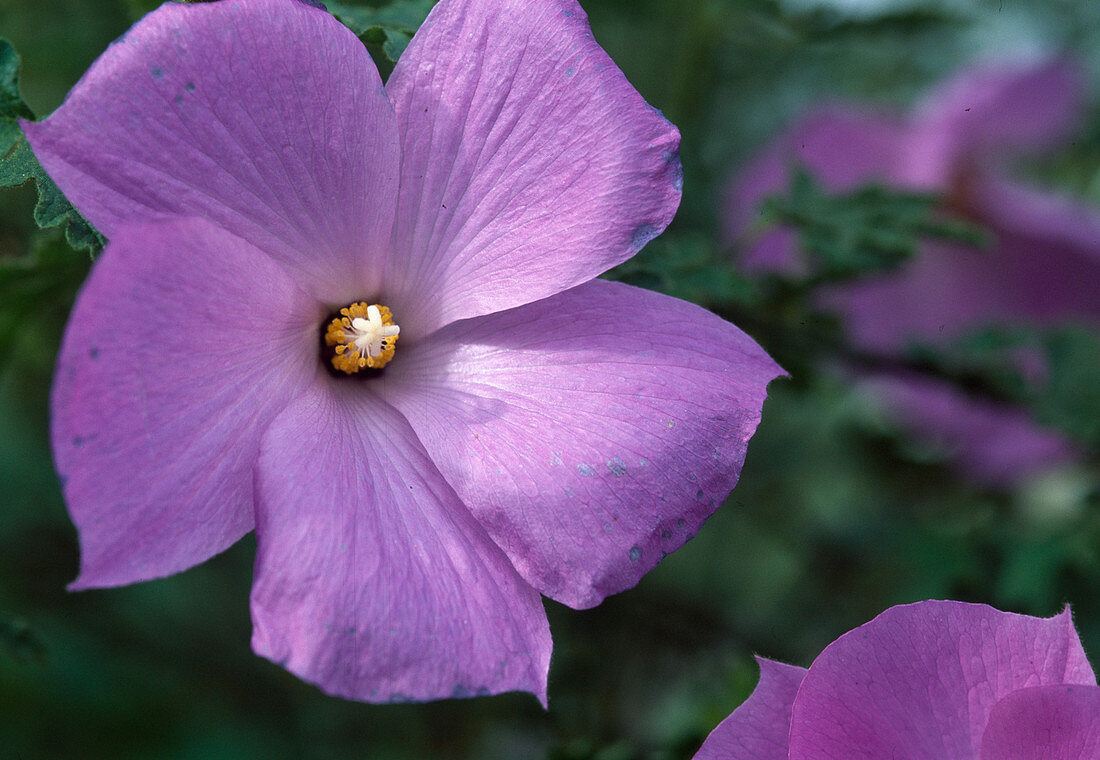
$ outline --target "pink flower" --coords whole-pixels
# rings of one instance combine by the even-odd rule
[[[1028,760],[1078,760],[1100,757],[1100,689],[1073,627],[1068,609],[1049,620],[1002,612],[987,606],[947,601],[928,601],[893,607],[832,643],[816,658],[808,670],[759,658],[761,677],[754,694],[714,730],[696,756],[696,760]]]
[[[78,589],[120,585],[179,572],[218,553],[255,527],[258,549],[251,601],[256,651],[333,694],[376,702],[530,690],[544,701],[551,640],[539,592],[580,609],[626,588],[692,535],[734,486],[770,380],[782,371],[744,333],[693,305],[593,277],[634,254],[670,222],[681,196],[677,130],[639,96],[594,40],[575,0],[444,0],[436,6],[384,87],[360,40],[323,11],[294,0],[223,0],[191,5],[168,3],[142,20],[98,60],[51,119],[23,126],[43,165],[77,207],[110,241],[77,301],[61,350],[53,394],[52,438],[57,466],[82,546]]]
[[[901,354],[913,340],[934,344],[990,324],[1074,320],[1100,325],[1100,304],[1094,284],[1100,280],[1100,212],[1067,199],[1034,190],[1004,176],[1003,163],[1012,156],[1044,149],[1065,140],[1081,97],[1075,71],[1061,62],[1030,69],[976,69],[958,76],[905,116],[854,108],[825,108],[811,115],[766,150],[734,183],[726,216],[731,236],[755,220],[762,198],[785,188],[793,162],[807,166],[826,187],[838,192],[877,180],[900,188],[944,194],[955,212],[966,215],[994,234],[992,250],[940,243],[924,246],[920,254],[899,271],[830,290],[822,300],[842,317],[855,345],[887,356]],[[908,376],[880,376],[871,387],[921,435],[944,442],[964,472],[985,483],[1005,484],[1070,458],[1078,452],[1063,437],[1035,425],[1024,411],[973,400],[945,383]],[[745,252],[740,264],[753,271],[795,270],[801,266],[792,232],[778,229]]]

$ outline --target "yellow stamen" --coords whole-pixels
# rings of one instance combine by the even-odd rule
[[[364,368],[380,369],[393,359],[400,328],[394,323],[390,309],[382,305],[357,302],[340,310],[341,317],[334,318],[328,326],[325,335],[325,345],[334,348],[335,355],[331,359],[333,367],[347,374],[353,374]]]

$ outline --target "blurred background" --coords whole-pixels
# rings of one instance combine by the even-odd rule
[[[956,598],[1047,617],[1069,603],[1092,663],[1100,667],[1100,337],[1100,3],[1069,0],[582,0],[597,38],[647,100],[682,129],[683,204],[673,225],[633,261],[607,275],[702,303],[749,331],[792,375],[773,384],[740,484],[697,536],[629,591],[583,613],[546,601],[554,639],[548,713],[524,693],[417,705],[365,705],[331,698],[250,652],[248,602],[254,544],[250,537],[211,561],[172,578],[114,590],[66,593],[78,569],[78,547],[52,467],[47,437],[48,393],[53,363],[68,309],[89,265],[88,252],[72,250],[58,228],[37,230],[34,182],[0,190],[0,758],[532,758],[610,760],[690,758],[708,732],[749,694],[757,680],[753,653],[805,666],[833,639],[892,605],[929,598]],[[154,4],[141,0],[0,0],[0,32],[22,56],[21,95],[39,119],[50,113],[100,51]],[[329,4],[364,40],[386,74],[431,2],[353,3]]]

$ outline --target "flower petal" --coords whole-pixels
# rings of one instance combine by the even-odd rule
[[[862,380],[860,385],[879,401],[886,412],[902,421],[921,438],[943,448],[945,454],[964,473],[975,481],[993,486],[1009,485],[1080,456],[1082,451],[1064,436],[1038,424],[1027,410],[974,397],[950,383],[912,374],[890,376],[878,375]]]
[[[950,178],[949,173],[959,168],[961,162],[1009,153],[1034,152],[1056,144],[1067,136],[1079,113],[1084,94],[1081,72],[1066,60],[1054,60],[1043,65],[974,68],[964,72],[930,94],[923,105],[916,109],[913,120],[918,133],[910,144],[908,164],[932,184],[945,184]]]
[[[798,689],[807,671],[803,668],[788,665],[758,657],[760,678],[757,686],[748,699],[714,729],[695,756],[693,760],[787,760],[792,709]]]
[[[167,3],[141,20],[99,58],[50,119],[22,125],[40,161],[77,208],[110,239],[122,223],[180,215],[205,217],[250,241],[273,256],[310,274],[322,297],[334,303],[360,297],[378,287],[378,282],[357,283],[365,268],[354,257],[381,257],[392,224],[399,156],[395,120],[374,65],[359,39],[327,13],[295,0],[224,0],[216,3]]]
[[[277,264],[251,245],[204,221],[187,220],[119,229],[95,265],[70,318],[58,362],[52,397],[52,436],[54,455],[69,509],[81,537],[81,573],[73,588],[115,586],[179,572],[225,549],[252,528],[252,467],[264,426],[306,383],[317,367],[314,305]]]
[[[524,577],[541,592],[575,608],[595,605],[608,595],[635,585],[663,556],[684,544],[726,497],[737,480],[749,440],[759,421],[767,382],[783,372],[748,336],[706,311],[685,302],[617,283],[594,281],[536,303],[448,326],[417,346],[411,346],[388,369],[383,394],[405,414],[441,472]]]
[[[790,760],[880,760],[887,757],[926,760],[976,757],[983,730],[995,703],[1013,691],[1034,684],[1096,684],[1067,610],[1049,620],[1007,613],[986,606],[956,602],[930,601],[890,608],[870,622],[840,637],[815,660],[800,687],[793,711],[790,744]]]
[[[548,623],[537,592],[524,582],[439,475],[401,414],[359,387],[335,389],[321,385],[288,407],[271,425],[258,462],[257,558],[252,600],[254,650],[334,695],[374,702],[421,700],[528,690],[544,701],[551,644]]]
[[[666,227],[680,203],[679,131],[643,100],[592,37],[585,14],[574,0],[442,0],[433,10],[398,63],[387,85],[398,116],[404,160],[392,259],[387,275],[386,298],[396,303],[395,314],[409,315],[426,332],[435,326],[528,303],[586,281],[637,252]]]
[[[994,706],[982,740],[980,760],[1086,760],[1100,757],[1100,687],[1053,685],[1021,689],[1010,694]]]

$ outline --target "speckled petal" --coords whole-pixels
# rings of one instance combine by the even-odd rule
[[[424,329],[534,301],[586,281],[637,252],[668,225],[680,201],[679,131],[643,100],[592,37],[585,14],[575,0],[443,0],[433,10],[398,63],[386,87],[397,111],[403,150],[402,182],[391,264],[387,271],[386,296],[397,313],[408,315]]]
[[[347,301],[377,289],[381,254],[389,240],[400,156],[395,119],[375,67],[359,39],[327,13],[295,0],[223,0],[215,3],[167,3],[141,20],[97,60],[57,111],[45,121],[23,125],[37,156],[56,183],[90,221],[110,239],[122,223],[180,215],[208,218],[307,274],[318,295],[332,302]]]
[[[724,500],[738,479],[749,441],[759,421],[767,383],[783,371],[758,346],[736,328],[695,305],[624,285],[597,280],[527,306],[450,325],[407,351],[390,365],[383,393],[405,414],[443,475],[528,581],[547,596],[575,607],[587,607],[634,584],[664,556],[682,545]]]
[[[748,699],[714,729],[695,756],[693,760],[788,760],[788,740],[793,704],[799,687],[807,671],[803,668],[788,665],[758,657],[760,676],[757,686]]]
[[[333,695],[373,702],[421,700],[527,690],[544,702],[551,643],[548,624],[537,592],[523,581],[440,476],[400,414],[353,382],[336,389],[326,381],[293,404],[270,425],[257,466],[257,557],[252,599],[254,650]]]
[[[1054,685],[1025,688],[1008,695],[994,706],[982,740],[980,760],[1094,760],[1100,757],[1100,687]]]
[[[1049,620],[1007,613],[983,605],[931,601],[891,608],[868,623],[840,637],[815,660],[800,687],[792,715],[790,760],[883,760],[936,760],[977,757],[982,735],[994,705],[1010,693],[1026,686],[1053,684],[1096,684],[1067,610]]]
[[[57,469],[81,545],[81,573],[73,588],[112,586],[173,574],[221,552],[253,527],[252,469],[264,425],[303,388],[317,368],[314,304],[275,262],[254,247],[206,222],[195,220],[120,228],[94,267],[69,320],[55,375],[52,403],[52,442]]]

